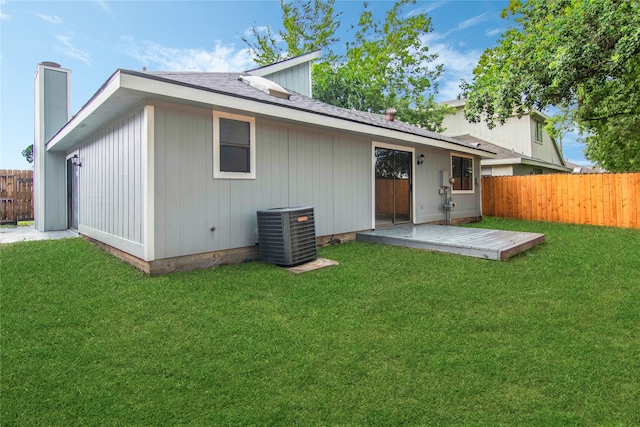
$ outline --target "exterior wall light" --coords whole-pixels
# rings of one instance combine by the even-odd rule
[[[71,162],[73,166],[81,167],[82,165],[79,159],[79,158],[78,154],[76,154],[71,157]]]
[[[424,162],[425,157],[424,154],[420,154],[420,156],[418,158],[417,163],[418,165],[422,165]]]

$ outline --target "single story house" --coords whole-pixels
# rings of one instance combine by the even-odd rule
[[[481,219],[481,189],[480,158],[495,156],[488,150],[381,115],[338,108],[312,99],[310,63],[319,54],[315,52],[255,70],[233,73],[132,71],[118,68],[74,116],[70,116],[70,71],[54,63],[39,63],[35,79],[35,225],[40,231],[72,229],[151,275],[258,258],[256,211],[279,207],[314,206],[316,234],[321,244],[333,238],[352,239],[356,232],[399,223],[435,223],[444,221],[446,201],[456,203],[450,217],[455,222]]]

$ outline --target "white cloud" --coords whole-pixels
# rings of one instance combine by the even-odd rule
[[[487,12],[485,12],[481,14],[463,21],[459,24],[457,28],[461,30],[464,29],[471,27],[488,20],[490,19],[490,17]]]
[[[225,45],[220,41],[216,41],[215,46],[210,50],[190,48],[179,48],[167,47],[151,41],[144,41],[137,44],[134,39],[125,35],[122,40],[129,44],[125,48],[125,53],[141,62],[143,66],[169,71],[199,71],[218,72],[241,71],[255,67],[247,49],[237,49],[232,45]]]
[[[481,14],[463,21],[459,23],[457,27],[452,28],[447,31],[442,33],[438,32],[433,32],[427,35],[424,39],[429,43],[431,43],[443,39],[448,39],[453,35],[457,33],[462,32],[468,28],[492,19],[490,15],[486,12]],[[497,29],[485,33],[488,35],[494,35],[500,33],[501,29]]]
[[[11,20],[11,16],[9,14],[3,13],[0,10],[0,20],[5,21],[9,21]],[[7,2],[4,0],[0,0],[0,5],[3,5]]]
[[[91,61],[90,54],[75,47],[73,43],[73,35],[56,35],[55,38],[59,43],[59,45],[55,47],[57,51],[73,59],[83,62],[87,65],[90,65]]]
[[[264,36],[268,35],[270,30],[272,32],[271,35],[276,44],[283,42],[284,40],[278,31],[273,31],[270,27],[266,26],[256,26],[255,29],[259,35]],[[254,37],[253,29],[254,27],[250,28],[246,28],[242,35],[250,41],[253,41]]]
[[[485,32],[486,35],[490,37],[496,36],[497,35],[501,33],[503,31],[499,28],[494,28],[496,29],[489,30]]]
[[[406,15],[410,17],[415,16],[422,14],[427,14],[438,8],[444,4],[446,3],[444,2],[432,2],[425,6],[419,7],[411,11]]]
[[[64,20],[60,17],[56,16],[52,16],[46,15],[39,13],[35,14],[37,16],[43,20],[52,24],[63,24]]]
[[[253,36],[254,28],[257,32],[257,33],[262,35],[266,34],[270,31],[270,27],[268,26],[257,26],[257,27],[253,27],[245,29],[243,33],[244,37],[251,37]]]
[[[113,17],[115,17],[115,14],[111,8],[106,0],[95,0],[96,3],[104,12]]]
[[[454,45],[440,42],[444,37],[436,33],[432,33],[422,42],[427,44],[431,52],[439,54],[435,62],[437,64],[443,64],[444,68],[443,76],[438,80],[439,90],[435,100],[442,101],[456,99],[460,92],[460,83],[462,79],[470,80],[472,77],[472,71],[476,66],[481,54],[480,50],[464,50],[456,48]],[[465,47],[459,45],[457,47]]]

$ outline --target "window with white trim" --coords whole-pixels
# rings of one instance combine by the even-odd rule
[[[465,192],[472,193],[474,190],[473,182],[474,170],[474,164],[473,157],[451,154],[451,176],[453,177],[452,192]]]
[[[214,178],[241,179],[255,179],[256,172],[255,159],[255,121],[253,117],[214,111],[213,115],[214,163]]]
[[[543,123],[537,120],[534,120],[535,127],[534,132],[534,141],[541,144],[543,143]]]

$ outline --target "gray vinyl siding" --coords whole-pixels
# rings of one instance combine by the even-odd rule
[[[311,96],[310,67],[309,61],[304,63],[272,74],[266,75],[264,77],[275,82],[284,87],[307,96]]]
[[[543,168],[545,167],[537,166],[520,164],[513,166],[513,176],[522,176],[538,174],[542,171],[542,174],[550,174],[561,173],[561,172],[553,169]]]
[[[45,68],[43,69],[44,75],[44,111],[44,142],[49,141],[67,122],[69,118],[68,105],[68,79],[68,73]]]
[[[131,250],[130,246],[135,246],[134,255],[141,256],[140,248],[145,243],[143,230],[145,219],[143,208],[143,161],[141,152],[143,140],[144,114],[142,110],[138,110],[114,122],[107,128],[95,135],[83,146],[79,149],[79,155],[82,165],[79,169],[80,173],[79,210],[79,230],[83,233],[103,240],[107,237],[107,243],[123,250]]]
[[[438,194],[441,184],[441,171],[445,171],[448,177],[451,169],[451,155],[449,151],[420,148],[416,150],[416,158],[422,154],[426,155],[423,165],[414,165],[415,175],[415,192],[416,202],[415,223],[422,223],[440,221],[444,220],[445,213],[443,209],[444,197]],[[475,217],[481,215],[481,193],[480,184],[474,183],[474,192],[470,194],[456,194],[452,196],[456,206],[450,215],[453,219],[458,218]],[[475,179],[478,183],[481,175],[480,158],[474,157],[474,175]]]
[[[55,70],[48,68],[40,68],[42,76],[38,76],[38,80],[36,84],[36,97],[37,107],[36,119],[38,128],[36,134],[39,139],[35,141],[34,152],[36,157],[34,166],[36,181],[34,190],[35,196],[35,220],[37,228],[42,231],[62,230],[67,228],[66,199],[66,180],[65,157],[64,153],[47,152],[45,144],[65,125],[69,117],[68,104],[68,72]]]
[[[535,140],[535,123],[538,122],[544,124],[545,120],[543,117],[537,116],[530,118],[531,136],[531,141],[535,141],[536,142],[532,144],[532,148],[531,157],[542,160],[549,163],[562,166],[563,164],[561,153],[559,152],[559,148],[554,140],[544,128],[542,134],[543,140],[539,142]]]
[[[155,220],[154,235],[156,259],[205,252],[211,246],[213,235],[208,229],[213,226],[209,213],[208,180],[212,179],[212,114],[204,109],[202,114],[195,114],[190,111],[179,111],[158,107],[154,107],[154,154]],[[216,236],[224,235],[226,230],[221,230]]]
[[[315,206],[316,235],[330,235],[367,229],[371,227],[371,146],[368,140],[278,123],[256,118],[256,180],[213,179],[213,120],[211,111],[203,110],[199,113],[190,109],[177,109],[155,106],[155,258],[159,259],[255,245],[257,238],[256,211],[264,209],[291,206]]]
[[[482,215],[481,208],[481,172],[480,157],[474,157],[473,164],[474,169],[473,172],[474,179],[473,186],[475,191],[471,194],[454,194],[453,199],[456,205],[451,214],[452,219],[463,218],[478,217]]]
[[[48,183],[44,185],[44,199],[46,215],[44,217],[45,231],[68,229],[66,212],[67,208],[66,183],[66,177],[65,154],[58,152],[47,152],[44,156],[44,180]]]
[[[350,136],[335,137],[333,157],[334,191],[333,195],[335,207],[333,211],[335,233],[343,233],[370,229],[372,224],[372,208],[373,204],[372,187],[373,162],[372,157],[371,141],[367,139],[355,140]]]
[[[442,197],[437,193],[441,183],[441,171],[450,169],[450,157],[449,152],[438,150],[432,150],[418,149],[415,154],[416,158],[423,154],[425,155],[425,160],[423,164],[414,166],[415,180],[415,186],[414,190],[416,202],[415,223],[421,223],[439,221],[444,219],[444,213],[442,209],[443,202]]]

